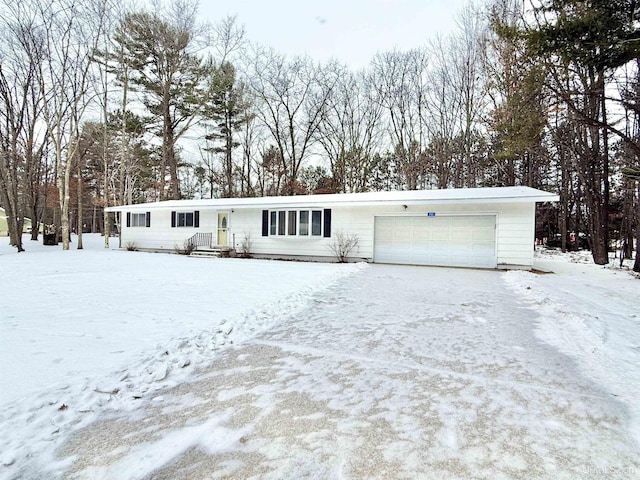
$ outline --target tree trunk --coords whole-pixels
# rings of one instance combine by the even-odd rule
[[[629,259],[633,257],[634,241],[634,224],[636,223],[634,220],[635,215],[634,202],[634,182],[627,181],[624,197],[623,220],[623,227],[621,232],[622,246],[621,257]]]
[[[23,219],[19,218],[17,210],[18,207],[16,203],[8,194],[6,186],[2,184],[1,194],[0,198],[5,206],[5,212],[9,235],[10,245],[15,246],[18,252],[24,251],[22,243],[22,227]],[[0,183],[3,181],[0,178]]]
[[[609,263],[608,252],[608,241],[609,237],[608,226],[609,194],[609,168],[608,133],[606,128],[600,127],[590,127],[599,131],[593,133],[598,136],[598,140],[602,139],[602,153],[599,149],[594,152],[599,158],[594,159],[596,163],[593,167],[593,183],[588,187],[593,188],[595,194],[593,200],[592,207],[595,207],[592,216],[593,221],[598,223],[593,227],[594,237],[592,247],[592,251],[594,262],[599,265],[605,265]],[[605,95],[604,72],[597,72],[594,96],[596,95],[600,104],[594,108],[595,113],[594,117],[598,118],[599,109],[606,126],[606,113],[604,109]]]
[[[633,268],[633,272],[640,272],[640,182],[636,182],[638,183],[637,187],[636,216],[636,251],[635,260]]]
[[[171,136],[166,139],[167,143],[168,166],[170,171],[170,198],[174,200],[180,200],[181,196],[179,180],[178,173],[178,167],[173,136],[171,131]]]
[[[40,224],[41,220],[41,215],[36,205],[33,205],[31,209],[32,226],[31,231],[31,241],[38,241],[39,229]]]
[[[108,168],[108,164],[106,152],[106,143],[103,147],[104,178],[103,193],[103,226],[104,244],[104,248],[108,249],[109,245],[110,229],[109,214],[107,210],[109,203],[109,197],[108,192],[109,186],[108,175],[109,173]],[[106,138],[102,139],[106,141]],[[106,125],[104,128],[106,129]]]
[[[608,220],[607,209],[600,198],[595,206],[596,210],[592,214],[592,221],[594,224],[592,227],[592,254],[595,265],[605,265],[609,263],[608,254],[608,243],[607,239],[608,235],[608,231],[607,220]]]
[[[84,226],[83,219],[83,211],[82,188],[82,183],[81,162],[78,158],[77,175],[77,216],[77,250],[83,249],[82,235]]]
[[[227,186],[226,189],[226,196],[229,198],[235,197],[235,190],[233,182],[233,161],[232,157],[233,143],[233,127],[230,109],[226,109],[225,114],[225,169]]]
[[[58,180],[59,198],[61,214],[61,227],[63,250],[69,250],[70,240],[69,215],[70,189],[70,181],[72,165],[72,159],[68,157],[62,173],[58,170]],[[61,151],[59,155],[63,155]]]
[[[22,243],[22,233],[23,215],[20,209],[19,196],[19,163],[16,157],[18,149],[16,137],[13,131],[10,140],[3,136],[3,142],[0,159],[0,199],[4,205],[10,240],[10,245],[15,246],[19,252],[24,251]]]
[[[565,148],[564,139],[559,139],[560,157],[561,180],[560,203],[560,214],[559,225],[561,237],[561,250],[563,253],[567,251],[567,244],[566,246],[569,215],[569,175],[568,168],[567,149]]]

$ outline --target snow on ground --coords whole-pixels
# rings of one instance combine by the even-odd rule
[[[116,414],[79,431],[56,454],[68,462],[64,478],[143,479],[240,478],[244,479],[325,478],[559,479],[640,478],[639,447],[629,432],[629,405],[580,370],[578,362],[537,338],[534,330],[544,319],[507,285],[511,272],[373,265],[314,296],[313,304],[248,341],[222,353],[214,363],[180,386],[163,391],[161,400],[148,402],[134,414]]]
[[[525,303],[540,314],[536,331],[537,336],[574,360],[584,375],[595,380],[614,396],[625,402],[633,416],[633,434],[640,444],[640,307],[637,302],[640,297],[640,280],[630,273],[627,265],[619,268],[619,259],[612,258],[608,266],[594,266],[588,251],[562,253],[558,250],[543,250],[536,257],[535,266],[545,271],[551,271],[555,274],[541,276],[526,272],[512,271],[507,274],[506,281],[515,294],[523,298]]]
[[[637,420],[639,391],[640,333],[637,305],[640,281],[622,270],[538,257],[538,267],[558,272],[550,274],[379,265],[357,266],[205,259],[99,250],[95,252],[48,252],[33,270],[59,274],[82,294],[84,313],[61,297],[46,319],[31,323],[19,308],[42,314],[28,292],[28,278],[6,287],[22,307],[11,310],[32,329],[19,331],[16,320],[0,317],[3,345],[5,328],[21,346],[0,361],[15,368],[21,368],[18,359],[23,358],[35,368],[59,357],[59,350],[91,342],[85,349],[119,340],[126,346],[113,357],[114,346],[103,351],[105,371],[83,360],[83,374],[63,377],[56,387],[41,378],[42,389],[9,400],[0,411],[0,478],[56,479],[341,478],[640,479],[640,449]],[[51,307],[65,285],[43,281],[36,289]],[[56,331],[68,332],[59,345],[33,362],[33,356]],[[113,295],[95,308],[89,300],[105,298],[84,292],[103,281]],[[84,329],[90,319],[100,320],[90,335],[79,341],[69,333]],[[25,266],[2,254],[0,264],[13,274]],[[129,320],[139,325],[124,340],[117,336]],[[112,277],[93,274],[89,263],[115,271]],[[148,282],[157,298],[136,295]],[[224,301],[220,291],[228,293],[223,315],[214,307]],[[155,328],[166,333],[146,345]],[[190,323],[197,314],[209,323]],[[175,298],[194,300],[175,306]],[[40,337],[33,350],[28,339]]]
[[[40,442],[63,438],[73,423],[92,420],[93,414],[104,408],[125,408],[129,399],[155,395],[160,388],[179,383],[198,365],[206,364],[227,345],[243,341],[277,322],[282,314],[290,314],[304,307],[313,293],[328,286],[342,276],[351,274],[363,266],[236,259],[213,259],[115,250],[118,239],[111,239],[112,250],[105,250],[103,238],[97,235],[84,235],[84,250],[75,250],[75,236],[70,251],[25,241],[26,252],[18,254],[4,240],[0,246],[0,293],[2,300],[0,315],[0,449],[0,464],[15,464],[41,446]]]

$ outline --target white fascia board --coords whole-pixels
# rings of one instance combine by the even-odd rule
[[[509,203],[553,202],[559,200],[558,195],[527,187],[498,187],[492,188],[434,190],[383,192],[373,192],[349,194],[306,195],[294,196],[237,198],[165,201],[133,205],[107,207],[107,212],[152,210],[161,209],[165,210],[174,209],[178,210],[193,209],[207,210],[242,209],[320,208],[346,206],[423,205]]]

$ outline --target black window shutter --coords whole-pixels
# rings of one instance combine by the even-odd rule
[[[324,212],[324,237],[331,237],[331,209],[325,209]]]
[[[177,212],[173,211],[171,213],[171,227],[176,227],[176,213]]]
[[[194,226],[195,228],[199,228],[199,211],[194,211]]]
[[[262,236],[268,236],[269,234],[269,211],[267,210],[263,210],[262,213]]]
[[[126,219],[126,226],[129,227],[131,226],[131,212],[127,212]]]
[[[146,226],[147,228],[150,227],[150,212],[146,212]]]

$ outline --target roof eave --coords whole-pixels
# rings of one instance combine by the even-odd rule
[[[240,209],[255,209],[268,208],[277,209],[294,207],[299,208],[361,206],[373,206],[428,205],[467,204],[480,204],[529,203],[554,202],[560,200],[558,195],[549,194],[545,195],[503,197],[459,198],[429,199],[400,199],[356,200],[338,201],[331,199],[323,199],[315,197],[312,202],[300,196],[301,201],[265,201],[253,203],[244,203],[228,202],[217,199],[209,201],[183,201],[185,203],[163,202],[107,207],[106,212],[121,212],[139,210],[156,210],[161,209],[168,210],[176,208],[197,208],[203,210]],[[279,197],[263,197],[267,199],[272,198],[280,200]]]

